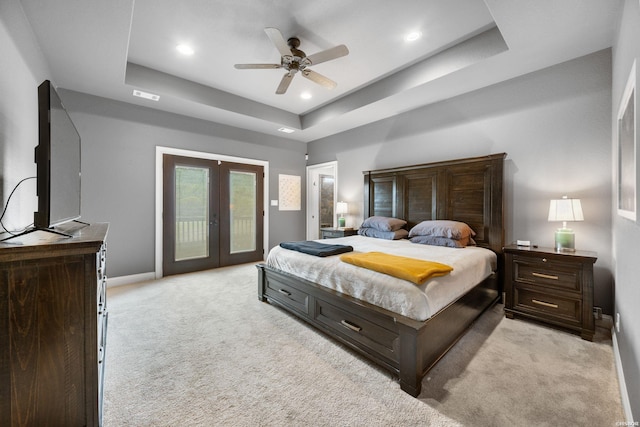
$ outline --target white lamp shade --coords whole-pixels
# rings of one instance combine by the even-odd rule
[[[348,204],[345,202],[338,202],[336,206],[336,213],[339,214],[344,214],[348,212]]]
[[[549,210],[548,221],[583,221],[584,219],[580,199],[570,199],[565,196],[561,199],[551,200]]]

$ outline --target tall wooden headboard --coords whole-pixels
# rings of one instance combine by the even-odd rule
[[[409,229],[423,220],[444,219],[466,222],[477,234],[474,239],[479,246],[490,248],[500,254],[504,245],[503,200],[503,165],[506,152],[487,156],[446,161],[403,167],[370,171],[364,171],[364,217],[375,216],[395,217],[406,220]]]

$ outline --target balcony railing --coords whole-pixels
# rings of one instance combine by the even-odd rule
[[[182,217],[177,219],[176,224],[176,248],[180,248],[181,256],[175,258],[184,259],[209,256],[207,248],[209,232],[207,220],[200,217]],[[255,250],[255,221],[254,217],[248,216],[239,217],[237,216],[233,218],[230,237],[231,253]]]

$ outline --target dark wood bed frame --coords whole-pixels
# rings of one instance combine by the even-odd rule
[[[500,299],[502,291],[501,267],[488,278],[426,321],[416,321],[260,263],[258,293],[259,299],[279,306],[386,369],[399,378],[401,389],[413,396],[419,396],[423,377],[456,342],[482,313]],[[488,156],[455,160],[405,167],[364,172],[364,218],[374,215],[407,219],[409,229],[421,221],[432,219],[448,219],[466,222],[476,231],[476,244],[497,252],[499,265],[504,244],[503,209],[503,164],[506,154],[502,153]]]

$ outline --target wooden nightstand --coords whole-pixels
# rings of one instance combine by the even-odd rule
[[[593,311],[593,265],[597,259],[597,253],[584,251],[568,252],[558,252],[551,248],[530,248],[507,245],[504,249],[505,257],[505,313],[508,318],[521,317],[544,322],[578,333],[584,340],[592,340],[595,330]]]
[[[357,229],[351,229],[347,230],[338,228],[334,228],[329,227],[329,228],[320,228],[321,233],[320,238],[323,239],[343,237],[357,235],[358,231]]]

